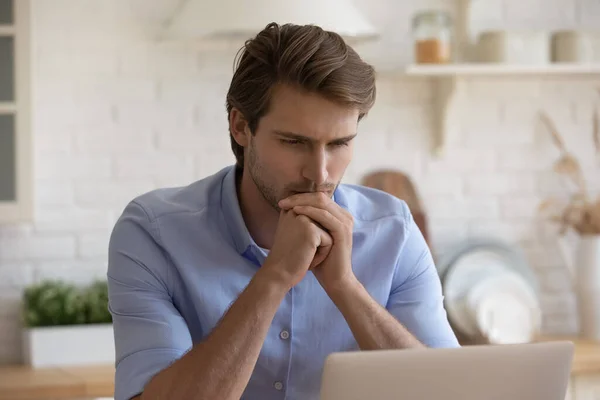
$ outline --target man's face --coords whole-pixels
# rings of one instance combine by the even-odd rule
[[[310,192],[325,192],[330,198],[340,182],[353,154],[353,138],[356,134],[359,112],[355,109],[341,106],[315,94],[306,93],[292,87],[280,85],[274,89],[269,112],[260,120],[255,135],[251,135],[245,157],[247,169],[257,187],[269,204],[279,212],[278,201],[297,193]]]

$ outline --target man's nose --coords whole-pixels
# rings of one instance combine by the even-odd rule
[[[326,151],[320,149],[313,152],[307,162],[303,172],[303,177],[313,182],[318,186],[323,184],[327,181],[328,177],[327,166],[327,155]]]

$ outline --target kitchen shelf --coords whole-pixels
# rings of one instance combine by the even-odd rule
[[[15,31],[15,29],[13,26],[5,25],[0,25],[0,36],[10,36],[14,35]]]
[[[15,104],[16,103],[0,102],[0,114],[9,114],[16,113],[17,108]]]
[[[405,73],[410,76],[449,77],[495,76],[539,75],[546,76],[600,74],[600,63],[596,64],[571,64],[567,63],[563,64],[535,65],[494,64],[474,63],[473,64],[439,65],[413,65],[406,68]]]
[[[462,93],[461,86],[465,78],[484,77],[534,77],[538,78],[549,77],[600,76],[600,64],[571,64],[523,65],[475,63],[471,64],[429,65],[410,65],[403,71],[404,75],[411,77],[420,77],[434,79],[434,109],[433,156],[440,157],[443,153],[445,138],[451,125],[449,118],[452,109],[460,105],[459,95]]]

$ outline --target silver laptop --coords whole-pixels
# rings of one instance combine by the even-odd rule
[[[565,341],[526,344],[465,346],[461,348],[439,349],[419,349],[353,352],[331,354],[326,360],[322,377],[321,400],[489,400],[565,400],[574,350],[573,343]]]

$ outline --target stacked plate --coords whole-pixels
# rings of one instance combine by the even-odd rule
[[[541,324],[541,313],[535,276],[529,268],[524,260],[515,250],[500,242],[488,241],[486,242],[469,242],[459,247],[446,262],[440,264],[446,309],[451,323],[464,335],[471,338],[483,337],[491,344],[509,344],[530,342],[539,332]]]

